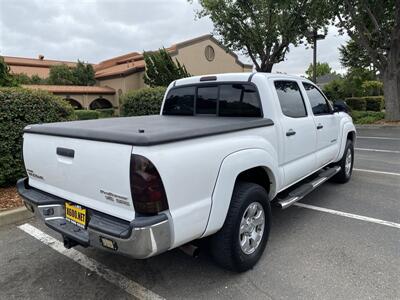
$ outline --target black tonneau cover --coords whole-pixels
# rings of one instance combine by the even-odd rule
[[[147,146],[219,134],[273,125],[273,120],[262,118],[238,118],[207,116],[173,116],[153,115],[149,116],[114,118],[94,120],[52,123],[32,125],[25,127],[24,132],[31,133],[100,141],[132,145],[143,146]]]

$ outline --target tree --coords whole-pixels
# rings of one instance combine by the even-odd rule
[[[338,20],[338,24],[354,41],[359,48],[365,49],[371,61],[377,70],[379,78],[383,81],[384,85],[385,104],[386,112],[385,116],[388,121],[400,120],[400,0],[331,0],[334,8],[336,6],[336,15]]]
[[[95,84],[95,73],[93,68],[91,64],[86,64],[78,59],[76,66],[70,67],[65,64],[56,65],[50,67],[48,82],[49,84],[60,85],[82,85],[86,86]]]
[[[257,71],[267,72],[271,72],[274,64],[278,63],[284,60],[289,48],[289,44],[298,45],[314,29],[318,29],[327,25],[331,16],[330,11],[326,5],[328,0],[279,0],[239,0],[235,1],[227,0],[199,0],[202,9],[197,13],[199,17],[210,17],[214,24],[215,31],[220,38],[221,42],[228,48],[234,51],[240,51],[249,56],[253,62]]]
[[[373,67],[372,61],[365,48],[359,47],[354,40],[350,40],[346,45],[342,45],[339,49],[340,55],[340,61],[343,66],[347,68],[356,69],[360,69],[364,68],[365,69]]]
[[[152,52],[144,52],[144,56],[146,67],[146,71],[144,77],[144,83],[152,87],[159,86],[167,86],[174,80],[182,78],[191,76],[187,71],[185,66],[180,64],[178,60],[173,61],[171,57],[168,53],[164,47],[158,51]]]
[[[316,67],[316,76],[317,78],[324,75],[333,73],[332,72],[332,70],[328,63],[326,62],[323,63],[317,62]],[[305,72],[309,79],[311,79],[313,76],[313,64],[311,63],[308,68]]]
[[[17,83],[10,72],[10,67],[5,63],[4,58],[0,56],[0,86],[6,86],[11,87],[9,86],[14,86],[18,85]]]
[[[95,84],[95,73],[92,65],[90,64],[86,64],[79,60],[78,61],[77,65],[73,68],[72,69],[72,73],[74,78],[73,81],[74,84],[79,85],[91,86]]]
[[[48,83],[54,85],[72,85],[76,82],[72,71],[70,67],[69,67],[65,64],[61,64],[59,65],[55,65],[50,67]]]

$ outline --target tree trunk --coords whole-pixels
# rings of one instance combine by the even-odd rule
[[[385,109],[385,119],[389,121],[396,121],[400,120],[400,72],[395,73],[387,71],[382,76],[384,87]]]
[[[274,63],[268,62],[264,63],[262,63],[260,67],[261,68],[257,68],[255,69],[259,72],[263,72],[270,73],[272,72],[272,70]]]
[[[389,121],[396,121],[400,120],[400,45],[395,44],[390,50],[388,54],[388,60],[387,64],[386,69],[381,72],[384,86],[385,108],[385,119]]]

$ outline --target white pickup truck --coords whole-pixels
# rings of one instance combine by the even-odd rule
[[[343,183],[349,180],[352,172],[356,132],[351,118],[342,106],[334,107],[313,83],[303,78],[279,74],[240,73],[186,78],[172,82],[166,92],[160,115],[31,125],[24,128],[23,156],[28,177],[18,181],[17,186],[26,206],[54,230],[62,234],[66,248],[78,245],[95,247],[141,259],[147,258],[206,237],[211,255],[220,266],[240,272],[253,267],[262,255],[268,239],[271,223],[271,201],[282,208],[287,208],[328,179]]]

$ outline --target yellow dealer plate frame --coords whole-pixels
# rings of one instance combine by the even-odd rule
[[[79,205],[74,204],[69,202],[65,202],[65,214],[66,220],[70,221],[72,223],[80,227],[85,228],[86,226],[86,222],[87,218],[86,209]]]

